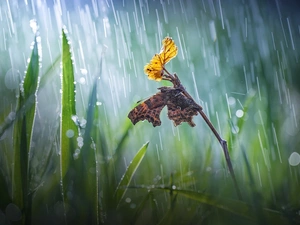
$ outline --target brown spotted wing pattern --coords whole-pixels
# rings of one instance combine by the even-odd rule
[[[160,114],[161,111],[166,105],[168,110],[168,116],[170,120],[173,120],[174,125],[177,126],[183,122],[187,122],[191,127],[195,126],[194,122],[192,121],[193,117],[197,115],[201,107],[195,103],[193,99],[184,95],[180,88],[168,87],[161,87],[159,92],[137,106],[128,114],[128,118],[135,124],[140,121],[147,120],[155,126],[153,127],[161,125]]]
[[[152,123],[155,128],[155,126],[159,126],[161,125],[161,121],[159,117],[160,115],[161,110],[163,109],[166,104],[164,98],[164,94],[161,92],[159,92],[137,106],[132,110],[129,112],[128,117],[132,122],[135,125],[137,122],[142,121],[146,119],[148,122]]]

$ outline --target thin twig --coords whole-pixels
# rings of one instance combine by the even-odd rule
[[[174,87],[175,88],[179,88],[186,97],[193,100],[194,104],[197,106],[199,114],[200,114],[211,130],[219,142],[223,150],[228,168],[232,178],[239,200],[242,200],[242,197],[241,192],[236,179],[235,175],[230,158],[226,140],[223,140],[215,128],[206,115],[203,111],[201,106],[195,102],[188,92],[185,89],[182,85],[177,75],[175,74],[173,75],[168,72],[164,67],[163,69],[166,73],[167,74],[163,74],[163,80],[167,80],[173,83]]]
[[[232,178],[239,200],[242,200],[242,197],[241,192],[236,179],[235,175],[230,158],[226,140],[223,140],[210,121],[206,115],[202,110],[199,110],[199,112],[202,117],[205,121],[214,134],[215,136],[218,140],[223,150],[228,168]]]

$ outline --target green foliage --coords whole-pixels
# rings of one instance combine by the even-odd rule
[[[76,115],[75,96],[74,74],[73,69],[73,63],[71,57],[71,50],[65,33],[63,30],[62,35],[62,65],[61,88],[61,110],[60,133],[60,171],[62,179],[64,178],[69,168],[70,161],[75,150],[76,146],[76,139],[78,136],[78,131],[74,121],[73,122],[72,117]]]
[[[119,205],[127,190],[128,185],[129,186],[134,174],[138,168],[146,152],[149,143],[146,143],[146,144],[142,146],[138,152],[136,154],[128,167],[125,172],[117,188],[116,195],[116,199]]]
[[[16,111],[20,113],[20,114],[14,124],[13,142],[14,154],[13,160],[14,164],[12,178],[12,202],[24,212],[23,217],[23,221],[30,225],[31,222],[31,194],[29,191],[29,168],[28,168],[30,161],[30,152],[32,141],[32,135],[36,111],[36,96],[38,84],[39,68],[38,44],[35,37],[32,53],[24,79]]]

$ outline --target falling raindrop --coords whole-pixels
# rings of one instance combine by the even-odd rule
[[[214,21],[213,20],[209,22],[209,26],[210,30],[211,38],[213,41],[216,41],[217,37],[215,25]]]

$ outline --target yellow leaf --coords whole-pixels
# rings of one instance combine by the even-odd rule
[[[163,70],[166,63],[167,63],[173,58],[177,55],[178,50],[176,45],[175,44],[174,40],[171,39],[173,38],[167,37],[163,39],[162,43],[163,45],[159,54],[155,54],[151,60],[150,63],[146,64],[144,68],[144,72],[148,75],[148,78],[154,80],[158,81],[162,80],[162,75],[163,77],[164,72]]]
[[[144,68],[144,72],[148,75],[148,78],[153,80],[160,81],[162,79],[163,71],[163,65],[161,61],[160,56],[157,54],[155,54],[151,60],[150,63],[146,64]]]
[[[163,46],[159,55],[160,55],[161,60],[163,65],[164,65],[170,61],[173,58],[177,55],[178,50],[176,45],[175,44],[174,40],[171,39],[173,38],[167,37],[162,41],[163,45]]]

